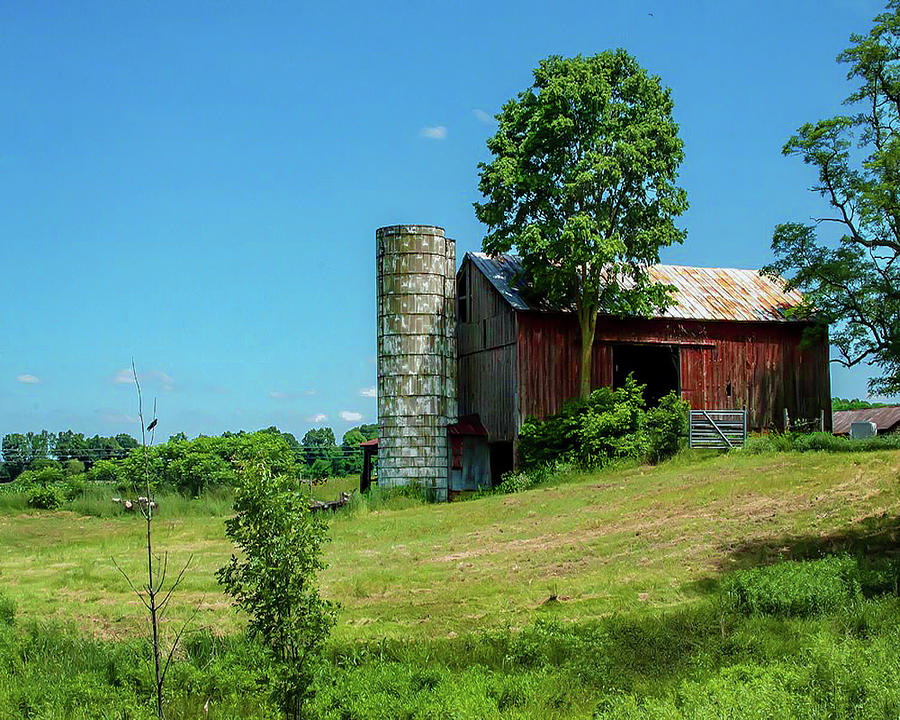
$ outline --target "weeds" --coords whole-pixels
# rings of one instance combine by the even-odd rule
[[[854,440],[844,436],[836,436],[829,433],[818,432],[810,433],[789,433],[777,433],[749,438],[742,452],[753,454],[776,452],[811,452],[815,451],[832,452],[865,452],[900,449],[900,434],[880,435],[862,440]]]
[[[541,619],[517,631],[505,629],[451,638],[332,643],[316,681],[307,716],[327,720],[346,718],[596,718],[606,720],[636,720],[640,718],[891,718],[900,708],[900,605],[893,592],[869,598],[858,595],[852,603],[833,603],[835,577],[845,585],[860,567],[851,557],[839,556],[740,573],[742,586],[768,582],[782,601],[750,612],[729,602],[731,577],[702,602],[654,615],[615,615],[599,620],[565,624]],[[154,713],[147,700],[146,641],[107,642],[87,639],[53,625],[30,625],[17,631],[0,620],[0,672],[7,672],[15,682],[0,685],[0,715],[69,718],[125,716],[142,720]],[[272,718],[274,710],[266,696],[272,668],[261,646],[242,635],[219,637],[205,631],[188,636],[168,686],[169,715],[177,718],[214,717]],[[818,589],[814,614],[785,613],[794,591],[772,581],[779,572],[787,572]]]

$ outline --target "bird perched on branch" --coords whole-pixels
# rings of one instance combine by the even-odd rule
[[[148,425],[146,429],[148,432],[151,431],[156,427],[158,419],[154,418],[150,424]]]

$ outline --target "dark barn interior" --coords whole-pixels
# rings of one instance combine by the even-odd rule
[[[657,405],[662,397],[672,391],[680,394],[680,356],[679,349],[673,346],[644,344],[646,345],[617,345],[613,347],[613,389],[618,389],[624,386],[628,375],[632,374],[638,383],[646,386],[644,395],[648,408]]]

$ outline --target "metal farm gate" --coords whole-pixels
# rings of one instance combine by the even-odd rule
[[[731,449],[737,447],[741,447],[745,444],[747,435],[747,410],[692,410],[690,414],[689,433],[689,444],[691,448]]]

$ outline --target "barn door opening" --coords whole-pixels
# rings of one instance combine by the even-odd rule
[[[613,388],[617,389],[623,386],[629,373],[633,374],[638,383],[646,385],[644,396],[648,407],[654,407],[664,395],[671,391],[680,392],[680,355],[678,347],[665,345],[618,345],[613,348]]]

